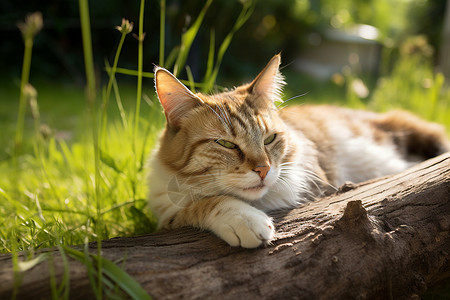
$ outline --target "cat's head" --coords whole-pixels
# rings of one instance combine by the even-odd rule
[[[190,184],[196,192],[206,195],[228,194],[251,201],[262,198],[279,178],[282,163],[286,160],[289,145],[285,125],[278,115],[275,102],[280,100],[280,92],[284,83],[279,71],[280,56],[276,55],[252,82],[238,87],[231,91],[213,95],[194,94],[168,71],[158,66],[155,70],[155,82],[157,94],[165,112],[167,123],[166,128],[162,136],[158,155],[162,163],[176,176]]]

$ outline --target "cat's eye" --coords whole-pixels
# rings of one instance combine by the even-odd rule
[[[215,141],[215,142],[224,147],[230,149],[236,149],[238,146],[235,144],[231,142],[225,140],[219,139]]]
[[[273,134],[271,135],[264,140],[264,145],[267,145],[271,143],[275,140],[276,136],[276,134]]]

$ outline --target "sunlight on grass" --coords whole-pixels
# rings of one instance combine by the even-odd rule
[[[55,245],[57,241],[64,244],[83,244],[86,236],[91,240],[96,237],[96,203],[92,201],[94,192],[93,187],[95,167],[93,163],[93,151],[88,140],[75,142],[69,146],[65,141],[51,138],[46,143],[43,157],[39,158],[32,155],[24,155],[19,158],[19,164],[23,171],[18,186],[13,185],[9,176],[0,176],[0,187],[4,187],[0,192],[3,204],[0,208],[3,225],[0,229],[0,246],[3,252],[11,252],[9,233],[13,230],[18,237],[20,250],[41,248]],[[101,161],[104,166],[100,175],[102,180],[100,195],[104,204],[101,210],[104,220],[104,226],[100,229],[104,237],[137,234],[153,231],[154,222],[151,218],[143,219],[144,214],[136,216],[135,209],[142,211],[146,203],[146,195],[145,184],[136,185],[130,181],[130,173],[134,167],[143,168],[143,153],[148,153],[154,145],[157,133],[163,123],[143,127],[137,145],[139,159],[136,162],[130,143],[124,143],[124,139],[129,139],[132,133],[124,131],[119,122],[108,127],[108,147],[101,156]],[[0,167],[6,174],[12,174],[14,166],[8,161],[2,161]],[[140,172],[137,181],[144,183],[144,172]]]

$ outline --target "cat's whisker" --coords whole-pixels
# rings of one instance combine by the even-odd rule
[[[283,107],[287,106],[285,104],[290,101],[304,96],[308,94],[310,92],[305,92],[305,93],[298,95],[292,97],[286,100],[285,100],[276,106],[279,107]]]
[[[311,177],[325,185],[330,187],[336,191],[338,190],[338,188],[323,179],[318,175],[312,171],[308,170],[305,169],[304,171]]]
[[[336,187],[323,179],[313,171],[305,169],[303,169],[302,172],[305,172],[308,177],[317,189],[321,192],[321,188],[317,185],[316,181],[320,182],[322,184],[331,188],[336,191],[337,189]],[[279,165],[282,173],[288,174],[292,174],[296,172],[298,168],[295,162],[286,162]]]
[[[299,196],[293,191],[295,190],[291,185],[290,183],[286,181],[286,179],[280,176],[278,179],[282,186],[283,186],[291,193],[291,197],[294,197],[292,198]]]
[[[337,190],[333,185],[322,179],[322,178],[312,171],[304,169],[305,170],[301,170],[306,176],[306,182],[308,182],[314,186],[321,195],[323,193],[322,189],[318,183],[331,187],[333,190]],[[286,176],[295,176],[298,172],[298,168],[293,164],[289,163],[285,163],[280,165],[281,166],[280,171],[281,176],[279,177]],[[303,190],[303,193],[307,193],[310,196],[318,196],[313,193],[315,192],[310,191],[308,186],[306,183],[301,185],[301,189]]]

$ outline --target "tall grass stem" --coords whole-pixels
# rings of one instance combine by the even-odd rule
[[[25,86],[29,83],[29,79],[31,64],[32,53],[33,43],[33,39],[25,37],[24,43],[25,45],[23,61],[21,79],[20,90],[19,109],[18,113],[17,128],[15,138],[15,148],[16,158],[20,153],[20,149],[22,142],[24,128],[24,124],[26,104]]]
[[[136,146],[137,141],[139,121],[140,117],[140,108],[142,96],[143,62],[143,42],[145,37],[145,33],[143,31],[144,16],[145,0],[141,0],[140,5],[139,20],[138,43],[138,65],[137,84],[137,88],[136,103],[134,120],[133,135],[133,151],[136,158],[137,156],[136,150],[137,144]],[[132,187],[133,193],[133,199],[136,199],[136,189],[135,185],[137,181],[137,168],[136,161],[133,167],[134,173],[133,175],[134,177],[132,181],[134,186]]]
[[[120,55],[121,51],[125,38],[127,34],[126,32],[122,32],[120,41],[116,51],[112,67],[110,70],[109,75],[109,79],[106,90],[105,94],[103,95],[102,110],[102,119],[100,135],[100,140],[103,146],[103,139],[104,139],[106,135],[107,113],[107,108],[111,93],[111,90],[113,86],[113,82],[115,81],[115,75]]]
[[[20,170],[18,163],[18,158],[20,154],[23,139],[26,105],[28,97],[27,92],[27,87],[29,80],[31,66],[32,52],[35,35],[43,28],[43,22],[42,15],[39,11],[26,16],[25,22],[19,22],[17,25],[21,31],[24,44],[24,52],[21,76],[20,88],[19,105],[17,124],[14,142],[14,147],[13,164],[15,169],[13,177],[13,182],[14,186],[18,186],[18,182]]]
[[[91,38],[91,32],[88,0],[79,0],[80,17],[85,67],[85,70],[87,82],[87,98],[92,118],[92,129],[93,137],[94,155],[95,177],[94,190],[95,188],[94,196],[96,204],[97,214],[97,222],[96,226],[97,232],[97,249],[98,255],[101,255],[102,221],[100,191],[100,173],[99,146],[97,122],[95,102],[96,96],[95,74],[94,69],[93,54]],[[96,295],[97,299],[102,299],[102,267],[100,262],[97,270],[98,274],[97,280],[98,287],[98,291]]]
[[[160,3],[160,39],[159,58],[159,64],[160,66],[164,66],[165,54],[165,25],[166,5],[166,0],[161,0]]]

